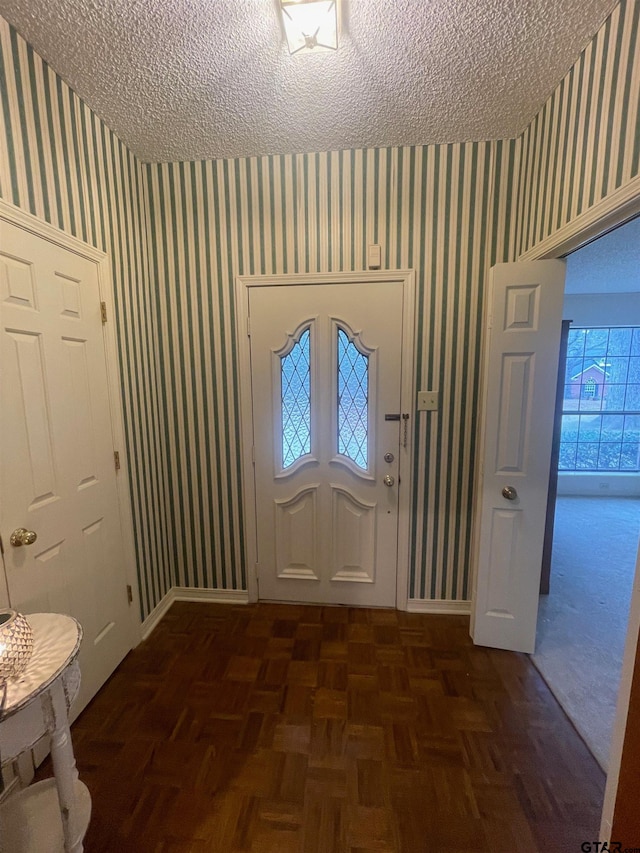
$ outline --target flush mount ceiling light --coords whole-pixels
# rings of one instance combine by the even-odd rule
[[[338,46],[337,0],[280,0],[282,18],[290,54],[307,53],[313,51],[317,52],[329,50],[334,51]]]

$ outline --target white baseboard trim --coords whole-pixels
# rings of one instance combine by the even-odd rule
[[[206,589],[174,586],[170,589],[142,623],[141,630],[142,640],[147,639],[175,601],[183,601],[238,604],[247,604],[249,600],[249,592],[244,590]]]
[[[172,604],[175,600],[173,593],[174,588],[171,588],[164,596],[156,606],[145,619],[141,625],[141,634],[142,640],[146,640],[169,609]]]
[[[637,497],[640,493],[640,474],[618,472],[611,474],[602,471],[597,473],[583,472],[559,472],[557,492],[559,496],[596,496],[604,498],[611,497]]]
[[[407,602],[407,611],[415,613],[446,614],[469,615],[471,612],[471,601],[444,600],[422,599],[409,599]]]
[[[170,589],[142,623],[141,634],[143,640],[147,639],[175,601],[184,601],[241,604],[249,604],[249,592],[244,590],[207,589],[175,586]],[[471,611],[471,602],[467,601],[424,599],[408,599],[406,608],[408,612],[420,613],[469,615]]]
[[[244,604],[248,603],[249,597],[248,591],[244,590],[209,589],[185,587],[173,587],[174,600],[179,601],[208,601],[214,603],[223,603]]]

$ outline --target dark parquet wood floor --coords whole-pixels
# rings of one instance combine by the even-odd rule
[[[579,851],[582,841],[597,839],[605,777],[526,656],[472,646],[465,617],[420,615],[384,610],[265,604],[246,606],[176,603],[149,639],[132,652],[72,728],[78,768],[93,797],[93,814],[85,845],[86,852],[185,853],[349,853],[447,851]]]

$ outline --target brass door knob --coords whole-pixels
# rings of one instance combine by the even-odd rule
[[[388,474],[386,475],[385,475],[383,479],[384,485],[388,487],[392,487],[394,485],[395,481],[394,477]]]
[[[18,528],[11,533],[10,541],[11,545],[17,547],[29,545],[33,544],[37,540],[37,535],[35,531],[31,531],[24,528]]]

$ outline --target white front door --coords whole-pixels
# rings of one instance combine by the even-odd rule
[[[0,445],[0,519],[5,568],[11,607],[27,613],[47,611],[71,614],[81,623],[85,633],[80,655],[83,684],[75,710],[87,704],[131,647],[131,630],[119,512],[97,266],[93,261],[0,219]],[[29,533],[23,545],[11,534],[22,528],[38,537],[28,545]]]
[[[564,288],[565,262],[549,260],[497,265],[490,270],[489,326],[484,363],[484,417],[480,465],[482,481],[479,491],[475,545],[476,582],[471,632],[476,644],[525,652],[534,652],[549,475]]]
[[[266,599],[395,607],[398,530],[398,460],[404,425],[400,408],[401,396],[403,289],[397,281],[356,284],[321,284],[251,287],[249,301],[254,438],[259,596]]]

